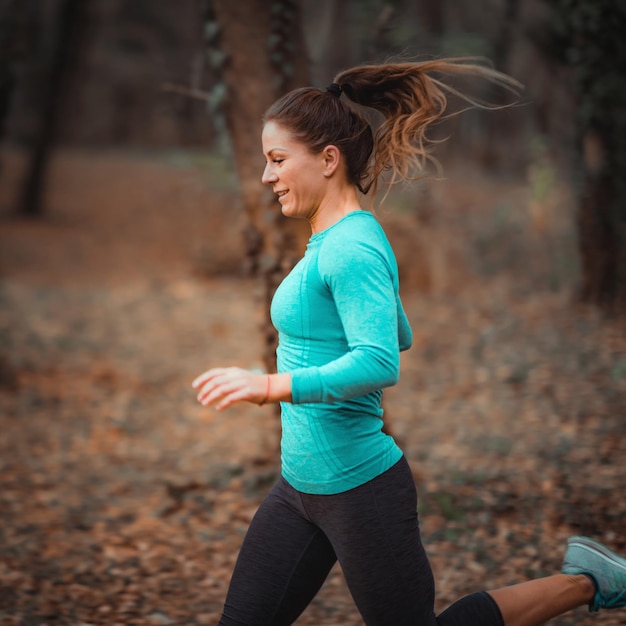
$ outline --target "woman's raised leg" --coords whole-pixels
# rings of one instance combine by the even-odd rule
[[[505,626],[540,626],[544,624],[550,619],[576,608],[590,603],[594,597],[595,589],[593,582],[585,575],[575,575],[558,574],[548,577],[529,581],[494,590],[488,592],[500,609]]]
[[[547,620],[580,606],[587,604],[592,612],[604,608],[612,609],[626,607],[626,559],[619,556],[603,545],[586,537],[571,537],[568,541],[568,546],[561,574],[488,592],[500,607],[506,626],[534,626],[544,624]]]

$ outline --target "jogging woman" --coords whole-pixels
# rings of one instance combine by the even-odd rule
[[[561,573],[499,589],[483,591],[459,599],[437,617],[434,613],[434,581],[419,531],[416,492],[410,468],[397,443],[382,431],[381,390],[398,382],[400,351],[410,348],[412,333],[399,296],[398,270],[392,248],[373,214],[360,206],[360,194],[375,191],[383,172],[395,180],[409,180],[429,156],[426,130],[446,113],[446,95],[454,91],[439,77],[464,73],[514,87],[513,80],[488,68],[456,60],[358,66],[340,73],[327,89],[301,88],[284,95],[266,112],[262,137],[266,165],[261,180],[272,187],[285,216],[308,220],[312,232],[305,254],[277,289],[270,310],[278,334],[277,373],[265,375],[234,367],[212,368],[193,381],[201,404],[223,410],[237,402],[282,403],[281,477],[252,520],[233,574],[220,623],[224,626],[291,625],[314,598],[337,559],[362,618],[368,626],[535,626],[583,604],[594,610],[626,606],[626,561],[591,539],[571,537]],[[361,112],[369,108],[382,116],[382,125],[375,130]]]

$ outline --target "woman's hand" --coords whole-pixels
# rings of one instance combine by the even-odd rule
[[[237,402],[246,401],[258,404],[264,404],[269,398],[270,382],[269,375],[256,373],[237,367],[229,367],[227,368],[213,368],[198,376],[192,383],[192,387],[199,390],[197,398],[199,402],[205,406],[215,405],[216,410],[222,410]]]

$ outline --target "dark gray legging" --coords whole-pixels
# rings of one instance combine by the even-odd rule
[[[352,596],[366,624],[372,626],[504,626],[500,611],[491,596],[483,592],[462,598],[436,617],[434,613],[434,582],[430,565],[421,542],[418,524],[416,491],[408,462],[403,458],[384,474],[355,489],[335,495],[313,495],[300,493],[281,478],[260,507],[252,521],[235,566],[220,625],[225,626],[282,626],[292,624],[304,610],[319,590],[335,562],[339,561]]]

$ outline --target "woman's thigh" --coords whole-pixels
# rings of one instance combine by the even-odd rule
[[[262,504],[253,519],[242,546],[232,577],[220,626],[263,625],[281,626],[292,624],[316,595],[336,560],[334,550],[323,532],[307,519],[301,507],[300,495],[281,479]]]
[[[418,522],[416,493],[413,478],[407,461],[403,458],[387,472],[362,486],[342,494],[331,496],[303,496],[307,511],[329,538],[339,560],[352,595],[367,625],[394,626],[436,624],[433,608],[434,602],[434,584],[432,571],[421,541]]]

